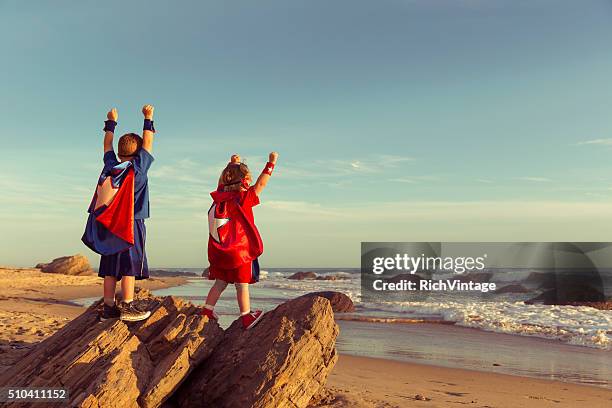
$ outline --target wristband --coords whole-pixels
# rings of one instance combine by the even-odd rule
[[[263,171],[262,173],[266,174],[271,176],[274,168],[275,166],[275,164],[270,162],[267,162],[266,166]]]
[[[113,120],[107,120],[103,123],[105,123],[104,129],[102,129],[106,132],[112,132],[114,133],[117,122]]]
[[[148,119],[144,119],[143,130],[143,131],[147,131],[147,130],[152,132],[155,133],[154,122],[153,120]]]

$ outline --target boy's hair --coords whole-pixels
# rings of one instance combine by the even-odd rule
[[[141,137],[137,134],[133,133],[127,133],[122,136],[119,140],[118,145],[118,150],[119,156],[129,157],[135,155],[139,150],[142,146],[143,141]]]
[[[239,191],[242,185],[242,181],[246,176],[249,172],[248,166],[244,163],[229,163],[223,171],[221,175],[221,182],[224,186],[224,191]]]

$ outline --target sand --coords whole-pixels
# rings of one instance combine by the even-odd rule
[[[516,376],[459,369],[438,367],[379,359],[341,355],[337,364],[328,381],[328,387],[335,400],[320,406],[337,408],[342,407],[368,408],[379,407],[461,407],[466,406],[483,408],[538,407],[577,407],[602,408],[612,406],[612,391],[602,388]]]
[[[591,408],[612,406],[612,390],[604,388],[516,376],[379,359],[341,355],[328,381],[329,396],[318,406],[331,408],[350,407],[360,408],[419,407],[460,407],[467,406],[483,408],[542,407],[570,407],[585,406]],[[53,333],[86,309],[81,306],[71,303],[70,299],[101,296],[102,280],[95,276],[72,276],[47,274],[35,269],[22,269],[0,268],[0,371],[9,367],[37,343]],[[145,281],[137,282],[137,286],[153,289],[175,286],[185,283],[185,278],[155,278]]]

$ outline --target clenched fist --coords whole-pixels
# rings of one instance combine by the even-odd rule
[[[116,108],[112,108],[107,114],[107,118],[108,120],[117,121],[118,115]]]
[[[277,160],[278,156],[278,153],[276,152],[271,152],[269,155],[269,162],[275,164]]]
[[[153,118],[154,108],[152,105],[146,104],[148,105],[144,105],[142,109],[142,112],[146,120],[147,119],[152,120]]]
[[[242,162],[241,161],[241,159],[239,155],[235,154],[231,156],[230,163],[234,164]]]

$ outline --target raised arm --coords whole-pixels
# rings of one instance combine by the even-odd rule
[[[151,105],[146,105],[142,107],[142,112],[144,116],[143,135],[143,141],[142,148],[151,154],[153,143],[155,130],[153,124],[153,119],[154,107]]]
[[[269,155],[269,160],[264,169],[258,178],[254,186],[255,191],[258,196],[262,192],[271,176],[277,160],[278,156],[278,152],[271,152]]]
[[[105,133],[104,138],[104,152],[113,151],[113,143],[114,131],[117,124],[117,120],[118,116],[116,108],[112,108],[107,114],[107,121],[105,121],[105,125],[104,129]]]

